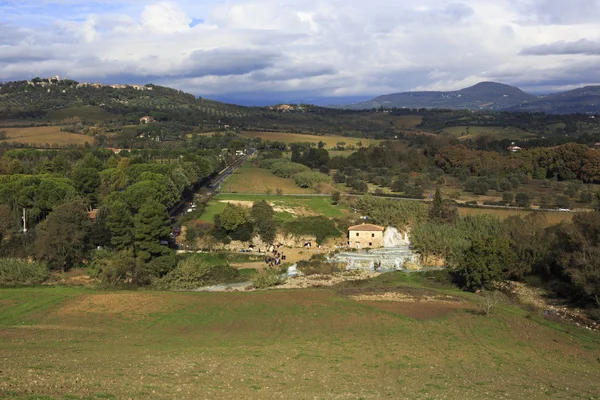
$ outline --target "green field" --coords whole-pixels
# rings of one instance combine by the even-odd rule
[[[234,293],[186,293],[105,291],[60,287],[0,289],[0,397],[11,399],[337,399],[495,399],[596,398],[600,392],[600,344],[599,335],[546,320],[541,312],[531,312],[504,305],[489,316],[481,315],[472,301],[477,297],[446,289],[439,292],[419,288],[426,280],[398,273],[343,288]],[[411,297],[413,302],[375,300],[384,293],[399,299]],[[443,301],[430,300],[439,296],[453,296]]]
[[[497,140],[505,139],[516,140],[534,137],[536,137],[536,135],[514,127],[492,127],[470,126],[457,126],[443,129],[444,133],[459,139],[473,139],[479,136],[485,136]]]
[[[310,189],[300,188],[294,184],[293,179],[289,179],[278,177],[272,174],[270,170],[255,167],[248,163],[238,168],[232,176],[228,177],[222,185],[222,191],[236,193],[275,193],[278,188],[284,194],[298,194],[315,193]]]
[[[201,221],[210,223],[214,223],[214,216],[222,212],[225,208],[228,201],[232,201],[235,204],[242,204],[246,206],[251,206],[252,202],[257,201],[264,200],[270,203],[275,209],[277,218],[284,221],[293,219],[298,216],[309,215],[322,215],[330,218],[343,217],[345,209],[340,206],[333,205],[330,198],[326,196],[317,197],[266,195],[256,195],[258,196],[239,194],[219,194],[209,201],[206,208],[199,219]]]

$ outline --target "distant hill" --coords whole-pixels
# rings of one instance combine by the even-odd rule
[[[455,91],[428,91],[406,92],[379,96],[369,101],[340,106],[341,108],[358,110],[383,107],[388,108],[464,109],[477,110],[512,111],[543,112],[551,114],[590,113],[600,113],[600,86],[591,86],[546,96],[537,96],[529,94],[516,87],[494,82],[482,82],[470,87]]]
[[[29,81],[19,81],[0,83],[0,119],[48,119],[54,114],[53,110],[72,109],[83,106],[94,106],[99,107],[111,114],[124,116],[129,114],[133,119],[137,115],[150,114],[158,119],[174,119],[192,124],[226,122],[230,120],[245,117],[251,112],[250,108],[198,98],[191,94],[166,87],[154,85],[106,85],[95,83],[82,83],[71,80],[55,77],[44,79],[36,78]]]
[[[350,109],[389,108],[395,107],[402,108],[435,108],[458,109],[489,110],[499,110],[533,101],[536,97],[526,93],[515,87],[494,82],[482,82],[471,87],[456,91],[423,91],[398,93],[380,96],[368,101],[345,106]]]
[[[593,114],[600,113],[600,86],[587,86],[577,89],[538,97],[535,101],[514,106],[506,109],[508,111],[544,112],[552,114],[572,114],[576,113]]]

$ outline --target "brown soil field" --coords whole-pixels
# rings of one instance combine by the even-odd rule
[[[18,142],[42,145],[48,144],[53,145],[68,145],[72,144],[77,145],[84,145],[86,142],[93,145],[94,138],[90,136],[70,133],[61,131],[59,126],[45,126],[41,127],[4,128],[0,129],[0,130],[6,132],[7,138],[1,141],[12,142]]]
[[[325,148],[328,149],[335,147],[338,142],[342,142],[346,143],[346,146],[354,145],[356,148],[358,142],[362,142],[362,147],[367,147],[372,144],[375,145],[379,144],[382,140],[367,139],[339,136],[331,136],[333,135],[322,136],[306,134],[298,134],[278,132],[265,132],[243,131],[242,135],[254,138],[258,137],[264,140],[275,141],[281,141],[287,143],[309,142],[317,144],[320,140],[326,144]]]
[[[223,293],[160,293],[144,291],[132,293],[92,291],[86,289],[46,288],[2,289],[0,300],[12,300],[14,305],[0,313],[0,397],[19,399],[113,398],[120,399],[429,399],[596,398],[600,392],[600,343],[598,336],[573,326],[564,326],[514,307],[505,306],[488,316],[460,307],[435,313],[422,305],[412,310],[396,308],[402,302],[358,302],[334,289]],[[402,275],[395,275],[399,280],[392,285],[402,285]],[[408,293],[417,297],[415,289],[407,288]],[[475,296],[462,295],[467,303]],[[392,291],[402,293],[401,286]]]

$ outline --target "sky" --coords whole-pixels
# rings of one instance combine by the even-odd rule
[[[414,90],[456,90],[484,81],[496,81],[517,86],[532,93],[545,93],[600,83],[600,0],[297,0],[184,0],[162,1],[122,0],[0,0],[0,82],[58,75],[84,82],[135,84],[153,83],[172,87],[204,97],[242,104],[273,104],[283,102],[305,102],[319,104],[347,103],[390,93]]]

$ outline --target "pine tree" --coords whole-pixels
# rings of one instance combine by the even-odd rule
[[[111,238],[110,243],[113,248],[117,250],[125,250],[131,248],[134,240],[132,226],[133,228],[133,218],[129,208],[123,201],[117,201],[111,205],[107,218],[106,223],[111,233]]]
[[[458,216],[458,212],[457,208],[448,205],[444,203],[441,192],[439,188],[437,188],[434,195],[432,205],[429,214],[429,218],[432,220],[444,223],[451,223],[455,221]]]
[[[170,219],[166,207],[157,201],[151,200],[143,204],[134,218],[134,235],[135,241],[134,245],[138,258],[146,262],[155,257],[171,253],[168,248],[160,244],[161,240],[166,240],[170,232]]]

